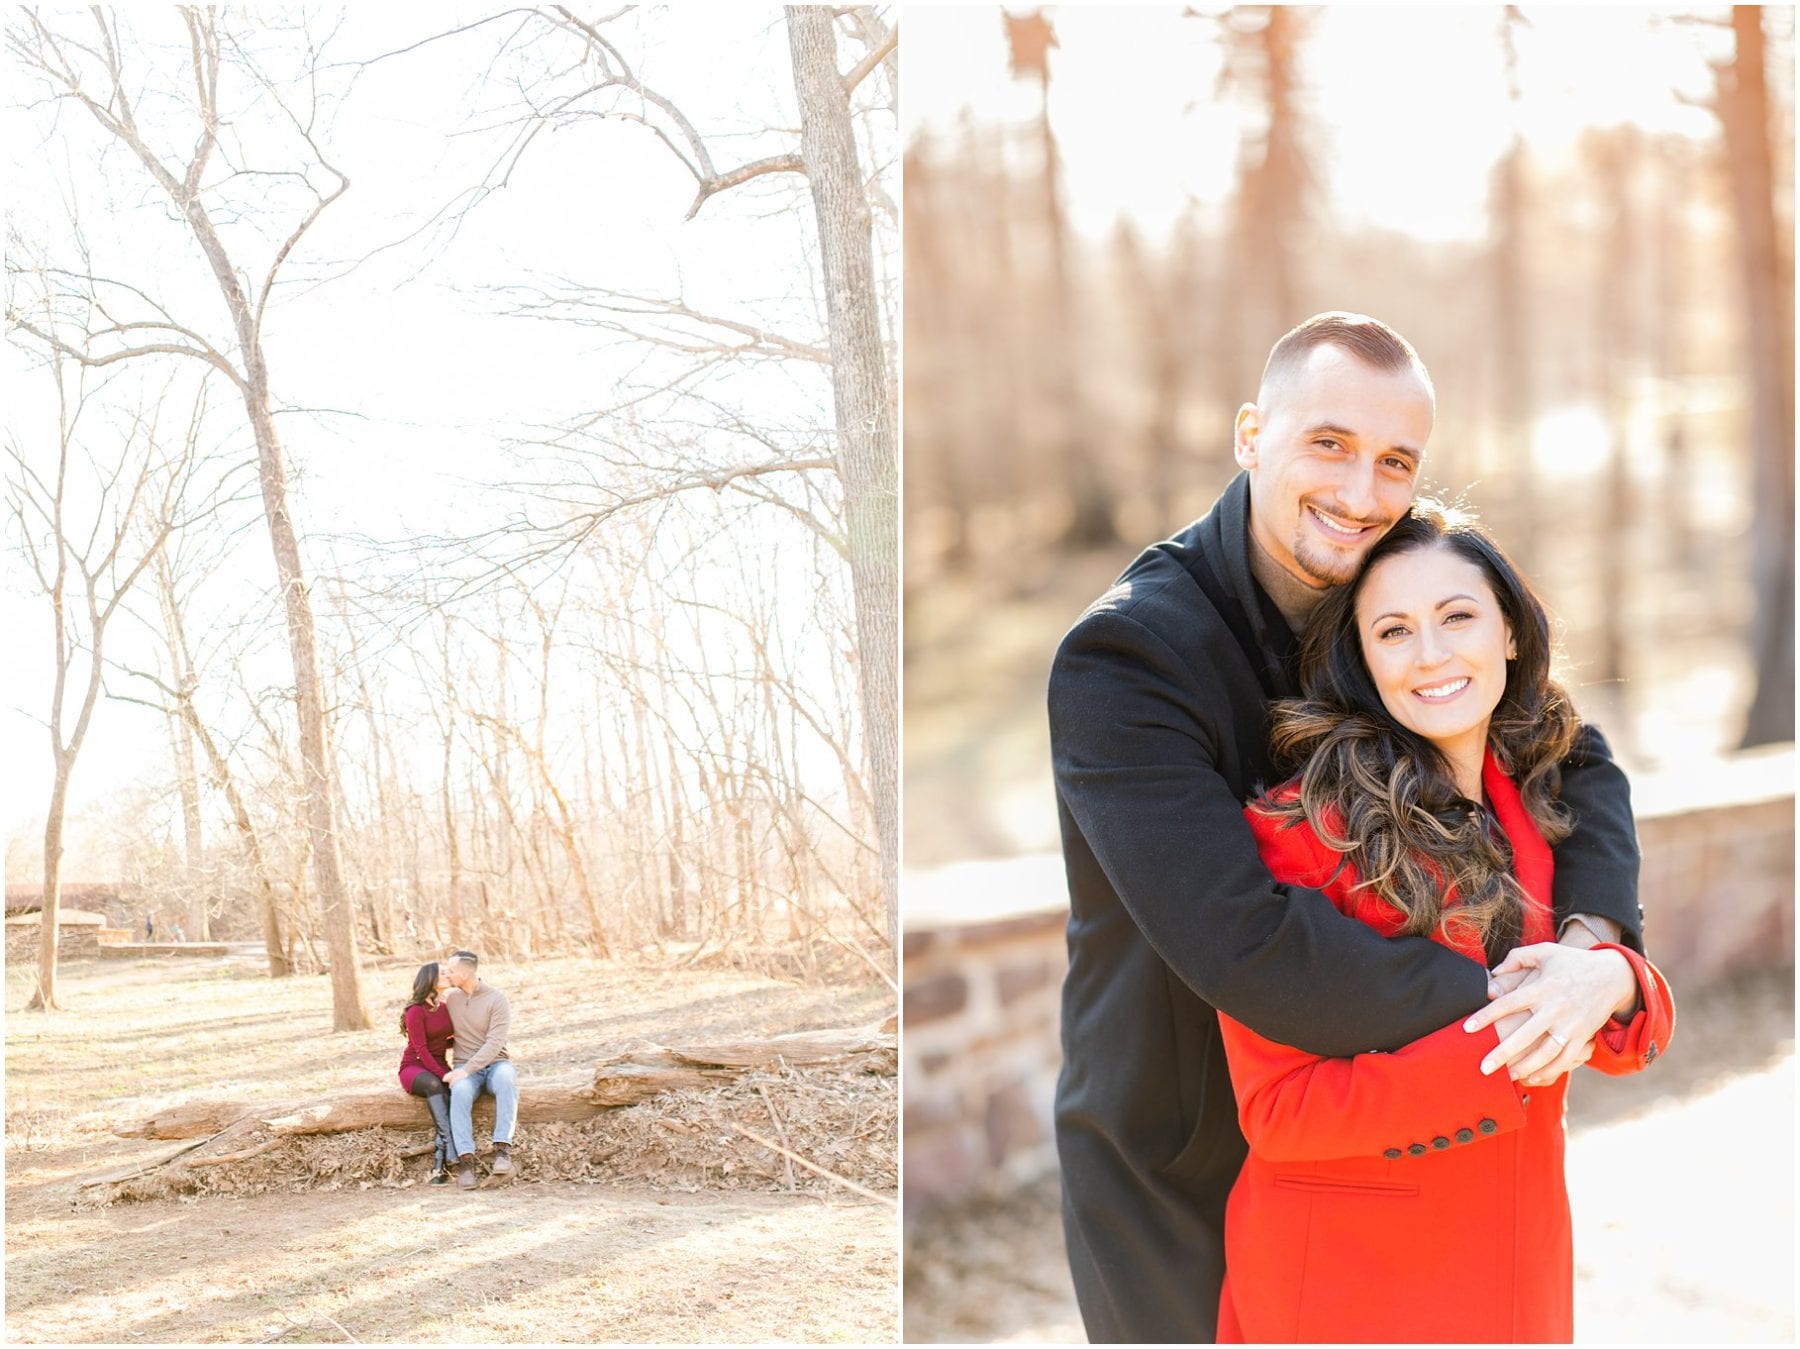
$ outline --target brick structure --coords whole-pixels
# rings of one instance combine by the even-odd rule
[[[1051,1107],[1060,1059],[1058,1027],[1060,987],[1065,968],[1066,889],[1060,856],[963,863],[905,879],[903,1068],[905,1202],[909,1219],[932,1205],[1003,1190],[1055,1168]],[[1792,963],[1794,947],[1794,792],[1792,747],[1742,754],[1695,771],[1645,776],[1633,784],[1643,859],[1641,888],[1650,951],[1680,993],[1746,968]]]
[[[132,939],[128,932],[116,939],[112,934],[125,932],[119,929],[104,929],[105,939],[100,943],[97,954],[104,959],[135,959],[152,956],[194,958],[203,957],[226,957],[252,944],[235,944],[227,942],[168,942],[146,943]]]
[[[58,928],[59,960],[99,958],[100,934],[106,920],[101,914],[69,909],[60,909]],[[9,963],[22,961],[35,964],[39,948],[41,925],[41,913],[26,913],[8,917],[5,921],[5,958]]]
[[[904,1187],[909,1215],[918,1201],[948,1200],[1029,1180],[1055,1165],[1050,1113],[1060,1058],[1058,1024],[1061,983],[1065,969],[1066,889],[1060,856],[964,864],[934,872],[928,887],[907,882],[907,928],[903,940],[905,995],[902,1043],[905,1108]]]
[[[1787,746],[1741,754],[1691,773],[1648,775],[1633,787],[1642,852],[1640,899],[1647,916],[1646,943],[1653,957],[1670,977],[1679,1003],[1681,987],[1700,985],[1744,968],[1792,963],[1794,948],[1795,809],[1793,748]]]

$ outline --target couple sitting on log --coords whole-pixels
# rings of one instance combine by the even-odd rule
[[[431,1184],[448,1184],[451,1160],[457,1163],[457,1185],[464,1190],[477,1188],[472,1111],[483,1090],[495,1097],[492,1176],[509,1180],[515,1172],[509,1146],[520,1103],[516,1075],[506,1049],[511,1011],[506,996],[477,977],[478,956],[467,950],[457,950],[442,965],[432,961],[418,969],[410,1000],[401,1015],[401,1028],[408,1041],[398,1073],[403,1090],[425,1099],[437,1128]],[[454,1070],[445,1066],[453,1045],[456,1063]]]

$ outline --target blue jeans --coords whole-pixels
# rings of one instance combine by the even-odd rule
[[[495,1097],[497,1110],[492,1140],[497,1144],[510,1143],[518,1108],[518,1091],[514,1067],[509,1059],[498,1059],[454,1083],[450,1088],[450,1112],[453,1140],[458,1156],[473,1155],[476,1150],[471,1113],[475,1102],[484,1089]]]

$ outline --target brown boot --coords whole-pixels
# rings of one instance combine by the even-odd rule
[[[490,1169],[492,1176],[502,1178],[511,1178],[515,1171],[515,1165],[511,1158],[508,1143],[494,1143],[493,1148],[493,1157]]]
[[[473,1154],[463,1154],[459,1160],[457,1175],[457,1185],[462,1189],[467,1190],[476,1188],[478,1184],[475,1168],[475,1158]]]

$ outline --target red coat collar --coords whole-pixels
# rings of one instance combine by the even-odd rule
[[[1524,921],[1524,938],[1527,943],[1552,940],[1551,906],[1554,865],[1551,849],[1525,807],[1516,785],[1500,766],[1491,745],[1484,752],[1483,786],[1490,809],[1512,848],[1515,874],[1529,901]]]

